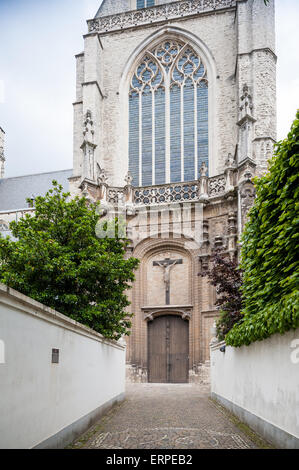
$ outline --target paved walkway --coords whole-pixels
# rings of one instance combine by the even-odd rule
[[[190,384],[175,385],[169,384],[129,384],[127,388],[127,396],[124,402],[116,406],[98,423],[73,444],[72,448],[107,449],[242,449],[263,447],[264,443],[253,433],[248,432],[245,427],[240,426],[237,420],[233,420],[223,408],[210,400],[208,389],[198,385]]]

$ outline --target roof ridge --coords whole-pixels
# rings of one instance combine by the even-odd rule
[[[0,179],[0,183],[2,181],[5,181],[10,179],[25,178],[23,177],[37,176],[55,174],[64,172],[73,171],[72,167],[71,169],[59,170],[49,172],[45,172],[29,174],[24,175],[14,176],[3,178]]]

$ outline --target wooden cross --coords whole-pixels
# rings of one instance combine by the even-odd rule
[[[153,266],[158,266],[162,267],[165,271],[164,272],[164,279],[166,290],[166,305],[170,305],[170,272],[173,266],[177,265],[178,264],[183,264],[183,260],[182,259],[174,260],[169,259],[171,258],[167,258],[161,261],[157,261],[153,262]]]

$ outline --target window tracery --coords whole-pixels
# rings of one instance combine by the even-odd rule
[[[197,180],[199,173],[199,169],[203,162],[208,166],[208,82],[206,69],[200,57],[190,45],[177,40],[168,40],[163,41],[146,52],[134,71],[130,84],[129,97],[129,169],[133,177],[134,186],[143,186]]]

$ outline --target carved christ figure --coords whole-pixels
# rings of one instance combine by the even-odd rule
[[[166,305],[170,305],[170,274],[171,270],[175,265],[179,264],[183,264],[183,259],[173,260],[167,258],[164,260],[160,261],[156,261],[152,264],[155,266],[159,266],[163,268],[164,270],[164,280],[166,292]]]

